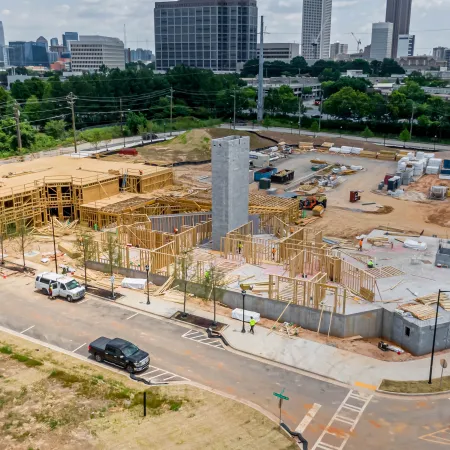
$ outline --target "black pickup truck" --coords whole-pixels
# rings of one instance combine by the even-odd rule
[[[150,362],[149,354],[141,350],[133,344],[125,340],[119,338],[111,339],[104,337],[100,337],[94,341],[89,345],[88,350],[95,358],[98,363],[104,361],[124,368],[130,373],[142,371],[148,367]]]

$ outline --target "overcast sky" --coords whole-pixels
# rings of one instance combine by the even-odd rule
[[[0,0],[0,19],[4,23],[6,41],[21,40],[35,40],[41,35],[47,38],[57,37],[61,43],[61,34],[65,31],[77,31],[81,34],[97,34],[123,38],[123,25],[126,24],[128,46],[132,48],[141,47],[154,49],[153,22],[154,1],[147,0]],[[333,0],[332,42],[338,41],[349,44],[349,52],[356,51],[356,42],[349,33],[353,31],[362,41],[363,46],[371,42],[371,22],[384,21],[385,15],[385,0]],[[440,45],[450,47],[450,0],[413,0],[411,32],[416,35],[416,54],[429,54],[432,48]],[[265,16],[267,34],[265,38],[266,42],[300,42],[302,0],[258,0],[259,13]]]

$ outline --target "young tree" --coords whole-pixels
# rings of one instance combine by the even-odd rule
[[[92,260],[96,253],[96,244],[94,240],[92,234],[84,233],[79,235],[76,241],[75,246],[80,254],[79,260],[83,264],[85,276],[85,286],[86,292],[88,287],[87,282],[87,261]]]
[[[404,146],[405,148],[405,143],[411,140],[411,136],[408,130],[406,128],[400,133],[399,138],[400,140],[404,142]]]
[[[319,126],[318,122],[314,120],[311,125],[311,131],[315,132],[314,133],[314,139],[316,136],[316,134],[319,130]]]
[[[209,276],[205,278],[204,282],[209,291],[213,298],[213,302],[214,314],[212,326],[217,326],[216,317],[216,301],[219,297],[219,293],[217,292],[217,288],[223,287],[226,283],[226,274],[220,270],[216,263],[211,263],[208,272]]]
[[[110,267],[110,271],[111,277],[113,274],[113,267],[116,266],[120,267],[122,263],[122,253],[118,237],[116,233],[112,232],[105,233],[106,238],[102,245],[102,250],[108,259],[108,262]]]
[[[40,103],[38,99],[35,95],[31,95],[26,102],[23,110],[23,114],[26,119],[31,122],[34,122],[40,119],[41,113],[41,107]]]
[[[192,278],[191,269],[194,263],[192,253],[188,251],[184,251],[180,256],[176,258],[174,266],[174,278],[178,280],[182,281],[183,285],[184,294],[183,311],[183,317],[187,316],[186,310],[187,296],[187,284]]]
[[[26,222],[23,218],[19,223],[17,227],[16,232],[10,237],[14,239],[13,244],[15,250],[21,253],[23,262],[23,268],[26,269],[26,263],[25,254],[27,249],[33,241],[33,237],[30,235],[31,231]]]
[[[368,126],[367,125],[362,133],[362,135],[366,140],[367,141],[369,137],[370,138],[374,136],[374,133],[370,130]]]

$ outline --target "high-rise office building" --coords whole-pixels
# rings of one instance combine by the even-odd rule
[[[391,54],[392,58],[396,58],[397,54],[399,35],[404,35],[409,34],[412,4],[412,0],[387,0],[385,22],[389,22],[393,24],[393,29],[392,50]]]
[[[299,43],[263,43],[263,51],[264,61],[283,61],[288,63],[294,58],[299,56]],[[257,57],[259,57],[260,47],[257,43]]]
[[[330,52],[331,25],[332,7],[332,0],[303,0],[302,32],[302,55],[305,59],[309,60],[328,59]]]
[[[46,50],[47,51],[49,50],[48,43],[47,39],[45,37],[41,36],[36,40],[36,42],[37,44],[43,46]]]
[[[441,61],[445,59],[445,56],[447,49],[448,51],[447,47],[440,47],[442,46],[433,48],[433,58]]]
[[[385,58],[391,58],[392,56],[393,23],[385,22],[381,22],[377,23],[373,23],[372,28],[372,37],[370,53],[370,58],[382,61]]]
[[[44,46],[35,42],[14,41],[9,43],[9,58],[11,66],[43,66],[48,67],[49,65],[47,52]]]
[[[71,50],[72,68],[73,72],[82,71],[93,72],[98,70],[103,65],[111,69],[116,68],[123,70],[125,69],[125,62],[124,43],[118,38],[99,36],[80,36],[79,41],[72,41],[70,45]]]
[[[58,40],[58,38],[54,37],[55,38],[51,38],[50,42],[50,46],[57,46],[59,45]]]
[[[411,35],[405,34],[407,35],[399,35],[397,53],[397,57],[408,56],[413,56],[414,54],[415,40],[415,35]]]
[[[8,59],[5,57],[6,51],[6,45],[5,41],[4,30],[2,21],[0,21],[0,67],[4,67],[4,66],[8,65],[5,60]]]
[[[182,65],[210,69],[216,71],[235,71],[238,63],[247,61],[256,57],[256,50],[258,13],[256,0],[177,0],[179,1],[156,2],[154,12],[155,37],[156,49],[156,68],[160,70],[166,70],[177,65]]]
[[[130,52],[131,58],[131,62],[139,62],[137,61],[147,62],[152,60],[152,52],[153,51],[140,48],[136,48],[138,49],[132,50]]]
[[[65,32],[62,36],[64,49],[65,48],[68,51],[70,51],[70,46],[69,41],[78,41],[79,38],[78,33],[79,32]]]
[[[348,44],[342,44],[338,42],[337,42],[330,45],[330,59],[334,59],[337,55],[342,54],[347,54],[348,52]]]

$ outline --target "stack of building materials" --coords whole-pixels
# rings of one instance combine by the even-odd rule
[[[384,160],[391,160],[395,161],[397,157],[397,153],[396,151],[382,150],[378,153],[377,159]]]
[[[362,148],[356,147],[352,147],[351,149],[351,153],[354,154],[360,155],[363,150]]]
[[[377,152],[373,151],[363,150],[360,154],[360,156],[370,158],[377,158],[378,154]]]
[[[330,152],[335,153],[339,153],[341,152],[341,148],[339,147],[331,147],[329,150]]]
[[[431,158],[427,160],[428,162],[427,164],[425,173],[435,175],[439,173],[440,168],[442,161],[442,159],[436,158]]]
[[[423,174],[425,166],[424,167],[425,160],[423,159],[415,161],[411,161],[412,167],[413,165],[413,175],[415,176],[419,176]]]
[[[444,159],[443,162],[443,166],[440,173],[439,178],[442,179],[446,179],[446,180],[450,179],[450,160]]]
[[[437,293],[433,293],[435,294],[430,294],[426,296],[420,297],[415,299],[415,301],[420,303],[424,305],[430,306],[435,304],[437,303],[438,295]],[[440,306],[444,309],[448,311],[450,311],[450,297],[445,293],[441,293],[440,298]]]
[[[413,174],[413,168],[411,168],[407,167],[405,171],[402,173],[401,178],[401,184],[404,185],[408,185],[412,182]]]
[[[434,318],[436,314],[435,309],[427,305],[422,305],[413,303],[410,303],[399,306],[398,310],[399,309],[403,311],[408,312],[418,319],[421,320],[426,320]]]
[[[341,149],[341,153],[346,154],[350,154],[352,149],[352,147],[344,146],[342,146]]]

